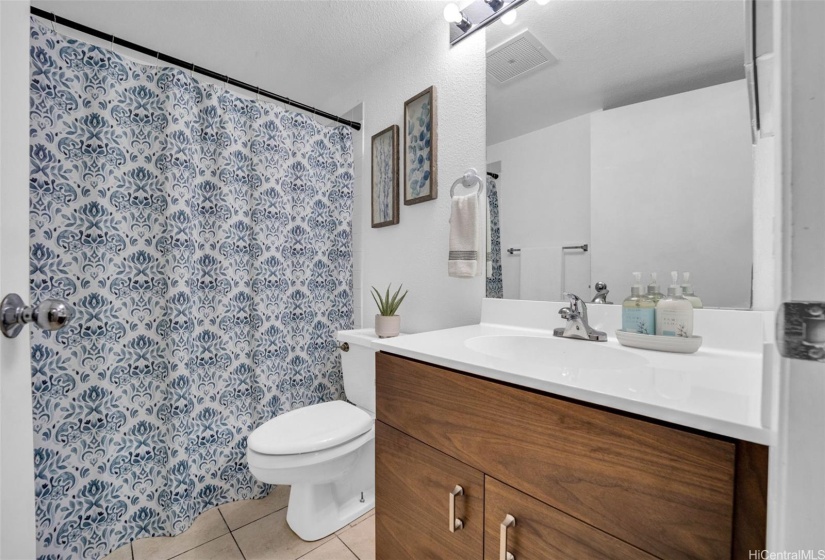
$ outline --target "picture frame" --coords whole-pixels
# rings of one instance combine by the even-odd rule
[[[399,220],[399,125],[391,125],[391,126],[373,135],[371,139],[371,218],[372,228],[378,228],[398,224]]]
[[[437,137],[436,114],[436,86],[431,86],[404,102],[404,205],[410,205],[436,199],[438,194],[437,185]]]

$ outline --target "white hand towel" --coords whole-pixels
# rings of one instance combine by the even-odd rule
[[[478,238],[478,211],[479,207],[477,193],[463,196],[454,196],[451,201],[450,233],[449,242],[448,274],[452,277],[474,277],[479,273]]]
[[[491,237],[492,233],[491,228],[492,227],[489,201],[485,206],[486,223],[484,228],[486,240],[485,255],[484,259],[486,264],[485,268],[486,270],[486,277],[491,279],[493,270],[492,261],[492,256]]]
[[[560,246],[555,247],[525,247],[520,250],[520,290],[519,299],[537,301],[563,301],[561,294],[564,290],[564,261],[563,251]]]

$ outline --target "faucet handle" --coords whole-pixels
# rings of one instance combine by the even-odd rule
[[[580,297],[575,294],[571,292],[564,292],[563,295],[569,299],[570,303],[570,309],[575,312],[580,312],[580,308],[579,303],[583,302]]]
[[[558,312],[560,316],[564,319],[568,319],[569,316],[572,311],[570,307],[561,307]]]

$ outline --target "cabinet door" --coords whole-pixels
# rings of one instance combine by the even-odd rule
[[[500,560],[500,546],[503,541],[502,523],[507,519],[513,523],[506,530],[506,552],[512,554],[515,560],[587,559],[591,558],[625,560],[646,560],[655,558],[635,547],[609,535],[488,476],[485,480],[485,560]]]
[[[482,473],[380,422],[376,422],[376,560],[431,559],[445,559],[480,560],[483,556],[483,520],[484,478]],[[450,504],[451,492],[459,485],[464,493],[453,497],[455,518],[461,521],[462,527],[451,532]]]

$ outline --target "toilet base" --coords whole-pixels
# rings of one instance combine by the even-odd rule
[[[329,483],[319,484],[296,483],[292,485],[287,512],[287,522],[290,527],[303,541],[317,541],[335,532],[374,508],[375,496],[374,438],[361,449],[354,469],[345,476]]]
[[[290,528],[304,541],[316,541],[326,537],[373,509],[375,505],[375,496],[374,487],[364,490],[364,502],[361,502],[361,493],[340,504],[334,499],[335,489],[335,483],[320,485],[296,485],[292,487],[287,512],[287,522]]]

